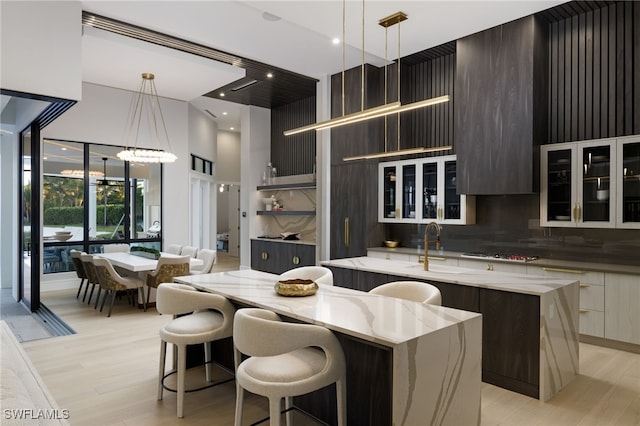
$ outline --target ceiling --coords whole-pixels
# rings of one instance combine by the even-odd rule
[[[348,0],[345,5],[345,54],[343,63],[341,43],[331,43],[335,37],[342,39],[343,25],[343,2],[339,0],[324,0],[266,1],[82,1],[83,10],[222,51],[260,65],[257,70],[268,71],[270,66],[275,70],[273,79],[279,79],[278,70],[286,70],[314,80],[362,64],[363,9],[364,5],[364,61],[382,66],[386,60],[409,55],[459,38],[560,4],[565,1],[432,1]],[[245,69],[84,26],[82,42],[83,56],[83,81],[130,90],[138,90],[142,71],[156,74],[156,85],[160,96],[192,102],[197,108],[215,115],[220,129],[239,128],[240,105],[215,99],[218,94],[214,89],[233,86],[246,75]],[[378,24],[378,20],[399,11],[406,13],[409,19],[401,24],[401,49],[398,56],[397,25],[390,28],[386,37],[389,46],[385,55],[385,29]]]

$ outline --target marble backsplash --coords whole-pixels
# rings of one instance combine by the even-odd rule
[[[640,265],[640,230],[617,229],[557,228],[539,227],[539,194],[526,195],[476,196],[476,224],[463,226],[455,225],[446,225],[442,228],[441,239],[443,249],[450,251],[514,254],[565,260],[634,265]],[[422,247],[425,225],[403,224],[384,224],[385,238],[399,240],[402,247]]]

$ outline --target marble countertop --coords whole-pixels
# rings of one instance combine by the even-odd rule
[[[253,240],[260,241],[264,241],[280,243],[294,244],[307,245],[311,245],[315,246],[316,242],[315,241],[303,240],[285,240],[281,238],[280,238],[255,237],[257,238],[250,238]]]
[[[551,267],[573,269],[578,269],[588,271],[615,272],[620,273],[640,275],[640,266],[591,262],[584,262],[543,258],[539,258],[533,261],[519,262],[505,259],[487,258],[478,258],[463,256],[461,252],[429,250],[429,256],[481,261],[485,262],[489,261],[498,263],[499,262],[521,264],[544,267]],[[367,249],[368,250],[386,253],[397,253],[413,255],[423,255],[423,250],[414,248],[402,247],[393,248],[381,247],[372,247]]]
[[[424,271],[422,263],[382,259],[367,256],[361,257],[331,260],[320,262],[325,266],[332,266],[364,271],[394,275],[407,278],[428,281],[433,281],[512,292],[516,293],[536,295],[541,295],[578,282],[574,280],[555,279],[544,277],[457,267],[435,264],[431,262],[429,271]]]
[[[318,292],[314,296],[298,297],[286,297],[278,295],[274,289],[277,275],[246,269],[242,270],[181,277],[177,277],[174,281],[190,285],[201,290],[222,295],[233,301],[270,310],[277,313],[306,322],[321,325],[338,332],[390,347],[405,343],[439,330],[454,326],[470,319],[476,318],[479,314],[440,306],[428,305],[335,286],[320,285]]]

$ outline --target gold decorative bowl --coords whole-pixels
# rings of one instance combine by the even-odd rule
[[[395,248],[399,245],[399,241],[393,240],[385,240],[384,243],[385,246],[391,248]]]
[[[278,295],[285,296],[308,296],[313,295],[317,292],[318,288],[318,284],[311,280],[307,279],[290,279],[276,282],[274,288]]]

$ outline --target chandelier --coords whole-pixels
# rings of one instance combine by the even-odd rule
[[[161,109],[159,99],[154,81],[154,74],[150,73],[142,73],[142,81],[139,92],[134,96],[130,110],[130,116],[125,149],[118,153],[117,155],[121,160],[136,163],[165,163],[174,162],[177,158],[171,151],[171,147],[165,122]],[[146,149],[138,148],[138,140],[143,120],[143,114],[149,127],[149,134],[155,142],[157,149]],[[168,149],[167,151],[160,149],[162,140],[161,133]],[[131,139],[135,141],[131,145]]]

